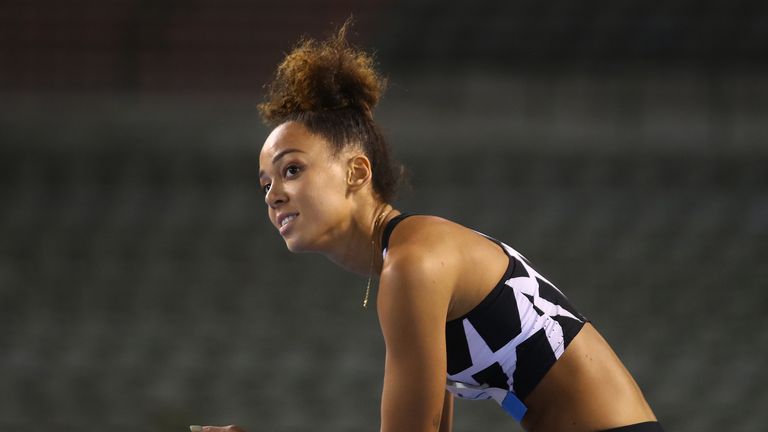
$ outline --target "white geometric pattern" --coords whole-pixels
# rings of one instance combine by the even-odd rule
[[[531,267],[523,256],[512,248],[490,237],[485,236],[501,246],[511,258],[516,260],[515,265],[522,265],[524,270],[518,269],[514,271],[515,276],[503,281],[506,289],[513,289],[516,304],[511,307],[508,313],[518,313],[521,330],[519,334],[514,335],[506,344],[494,351],[467,317],[461,320],[472,365],[457,373],[448,375],[446,388],[458,397],[466,399],[494,399],[500,404],[514,388],[513,378],[518,366],[518,347],[542,329],[553,355],[541,360],[544,362],[553,357],[557,359],[562,355],[567,344],[562,326],[553,317],[566,317],[583,323],[582,318],[575,315],[560,305],[552,302],[541,296],[539,279],[554,288],[558,294],[563,295],[555,286]],[[490,386],[486,383],[480,383],[472,376],[493,367],[497,362],[506,377],[507,388],[503,389]],[[494,310],[489,313],[499,313]]]
[[[559,323],[551,318],[555,316],[564,316],[578,321],[582,320],[559,305],[550,302],[539,295],[539,279],[548,283],[562,295],[561,291],[553,284],[526,263],[526,259],[518,252],[502,242],[502,247],[512,256],[516,257],[519,264],[523,265],[529,276],[509,278],[504,284],[514,288],[522,327],[525,333],[525,328],[536,329],[530,332],[530,335],[543,328],[556,359],[560,357],[564,351],[564,342],[563,330]],[[539,315],[533,307],[520,307],[527,304],[536,306],[543,314]],[[530,298],[534,298],[532,304]]]
[[[508,245],[478,232],[501,247],[510,258],[506,273],[484,300],[462,318],[446,322],[446,340],[448,371],[445,387],[457,397],[468,399],[495,399],[507,413],[520,420],[527,409],[521,400],[525,398],[564,351],[567,345],[581,327],[583,320],[571,307],[563,293],[526,263],[527,259]],[[387,257],[389,236],[397,223],[410,215],[402,214],[392,219],[385,228],[382,241],[383,257]]]

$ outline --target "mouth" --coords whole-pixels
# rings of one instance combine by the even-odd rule
[[[280,234],[285,234],[285,231],[291,226],[293,221],[298,217],[299,213],[288,213],[290,214],[281,215],[278,221],[279,228]]]

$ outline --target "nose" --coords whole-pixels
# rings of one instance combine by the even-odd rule
[[[265,196],[265,201],[268,206],[274,209],[287,202],[287,197],[279,183],[275,181],[270,187]]]

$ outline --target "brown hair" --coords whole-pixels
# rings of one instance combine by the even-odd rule
[[[324,138],[331,144],[333,155],[348,147],[359,145],[371,162],[373,189],[383,201],[390,202],[395,199],[404,168],[392,159],[389,146],[372,116],[373,109],[384,92],[386,81],[375,71],[372,56],[349,44],[346,39],[346,34],[353,21],[349,18],[335,34],[324,41],[302,38],[278,67],[274,80],[268,85],[265,101],[258,106],[262,118],[268,125],[275,127],[287,121],[299,122],[311,132]]]

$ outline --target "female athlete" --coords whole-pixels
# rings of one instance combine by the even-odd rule
[[[260,181],[270,220],[291,252],[317,252],[349,271],[380,278],[376,306],[386,348],[385,368],[381,408],[381,431],[390,432],[451,431],[454,398],[493,399],[528,431],[663,431],[633,377],[592,324],[573,307],[559,289],[534,269],[525,257],[502,242],[437,216],[405,214],[392,206],[401,171],[391,159],[389,148],[371,113],[384,89],[384,81],[374,69],[371,57],[346,41],[347,24],[326,41],[304,40],[283,60],[259,110],[266,122],[274,127],[260,153]],[[201,428],[205,432],[240,431],[236,426]]]

